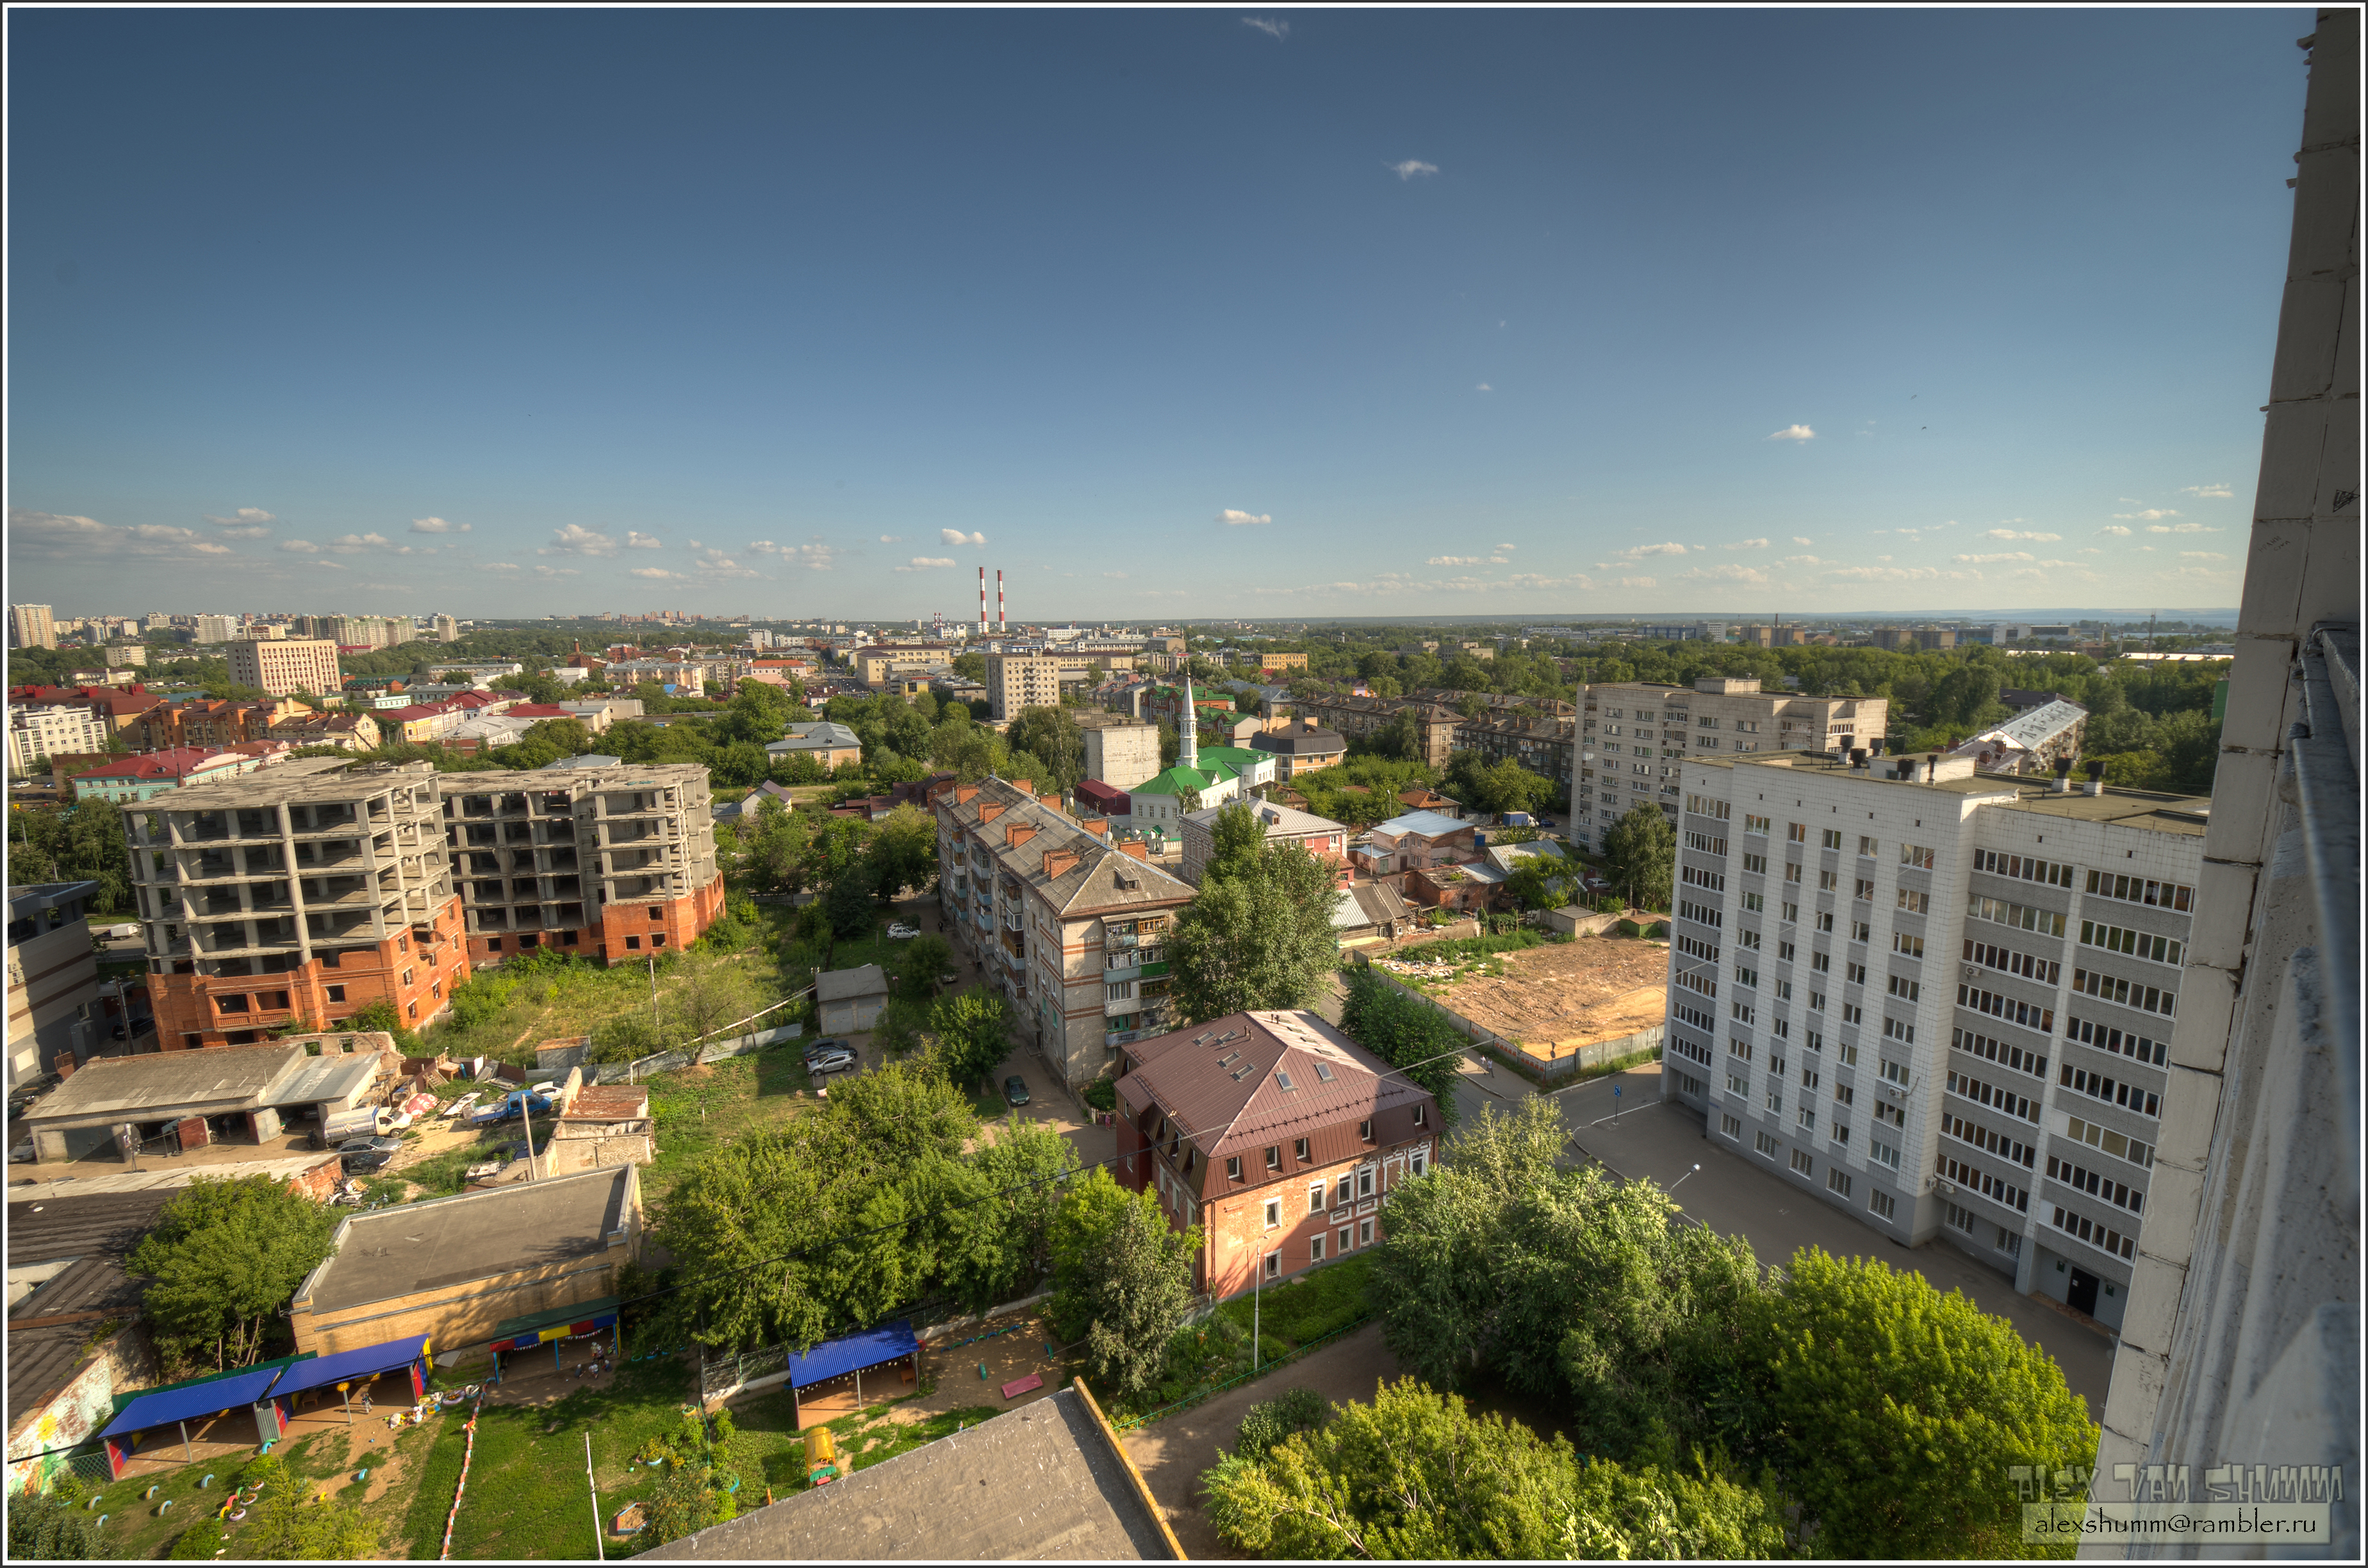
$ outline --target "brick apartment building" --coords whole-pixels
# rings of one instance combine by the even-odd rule
[[[324,639],[246,638],[229,640],[225,649],[231,684],[256,687],[277,699],[300,690],[324,695],[337,693],[342,683],[336,642]]]
[[[1440,702],[1339,695],[1291,699],[1292,714],[1315,721],[1347,737],[1362,737],[1392,726],[1402,711],[1414,711],[1423,763],[1435,769],[1445,768],[1456,745],[1456,729],[1464,722],[1459,711]]]
[[[1673,824],[1678,818],[1680,766],[1690,758],[1792,750],[1827,751],[1852,735],[1861,745],[1885,733],[1888,700],[1877,698],[1813,698],[1787,692],[1762,693],[1758,679],[1713,676],[1700,678],[1691,687],[1650,683],[1608,683],[1587,687],[1580,728],[1578,765],[1571,780],[1569,838],[1588,850],[1600,846],[1603,832],[1637,803],[1656,804]]]
[[[350,766],[334,758],[289,761],[262,774],[204,783],[126,812],[132,876],[145,942],[159,1045],[168,1050],[253,1042],[292,1018],[335,1026],[373,1001],[391,1001],[406,1027],[417,1028],[441,1013],[470,970],[460,899],[453,890],[434,771],[427,763]]]
[[[700,765],[593,765],[568,758],[538,770],[509,775],[452,774],[439,779],[446,842],[453,858],[453,879],[464,908],[470,960],[480,965],[546,946],[613,962],[688,946],[703,935],[723,910],[723,882],[715,855],[708,769]]]
[[[1380,1202],[1399,1182],[1422,1176],[1437,1154],[1440,1111],[1435,1100],[1311,1011],[1242,1012],[1122,1047],[1118,1087],[1117,1178],[1134,1191],[1153,1190],[1177,1230],[1201,1226],[1204,1241],[1194,1260],[1194,1288],[1224,1298],[1282,1280],[1377,1243]]]
[[[1035,797],[1025,781],[989,780],[937,790],[933,802],[939,824],[939,896],[951,937],[983,960],[1052,1068],[1074,1087],[1100,1075],[1119,1047],[1170,1021],[1164,939],[1177,912],[1193,897],[1192,888],[1149,861],[1140,841],[1113,846],[1099,834],[1100,821],[1081,824]]]
[[[1572,717],[1509,715],[1464,721],[1454,728],[1455,749],[1474,752],[1491,766],[1509,760],[1553,781],[1565,800],[1572,790],[1578,720]]]

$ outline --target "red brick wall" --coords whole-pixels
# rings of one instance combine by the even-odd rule
[[[253,1031],[257,1041],[268,1038],[268,1030],[293,1018],[313,1019],[332,1029],[374,1001],[392,1000],[405,1028],[421,1028],[448,1006],[451,989],[468,979],[472,964],[458,896],[448,899],[431,924],[441,943],[416,941],[407,928],[369,952],[348,950],[341,965],[332,970],[318,959],[282,973],[213,978],[169,972],[148,977],[161,1049],[187,1049],[190,1034],[203,1047],[228,1045],[230,1034]],[[234,1014],[220,1013],[213,999],[222,994],[262,995],[286,992],[289,1005]],[[342,999],[331,1000],[326,988],[342,986]]]
[[[650,902],[619,903],[602,906],[600,921],[575,930],[575,944],[572,947],[562,939],[568,933],[553,930],[525,934],[538,937],[538,947],[598,959],[605,963],[644,960],[652,952],[671,952],[689,946],[704,935],[724,911],[724,883],[720,874],[702,889],[680,898]],[[519,932],[471,935],[467,939],[471,960],[478,965],[496,962],[528,949],[518,947]],[[663,943],[654,943],[653,937],[663,936]]]

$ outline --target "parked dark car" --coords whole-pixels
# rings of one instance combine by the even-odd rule
[[[1027,1106],[1030,1102],[1030,1094],[1023,1076],[1015,1074],[1008,1078],[1004,1085],[1004,1094],[1008,1104],[1013,1107]]]
[[[390,1136],[374,1136],[349,1140],[337,1146],[342,1169],[348,1173],[383,1168],[403,1146],[403,1139]]]

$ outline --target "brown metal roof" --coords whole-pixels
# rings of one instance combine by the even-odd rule
[[[1228,1188],[1222,1161],[1242,1154],[1247,1185],[1267,1181],[1263,1150],[1280,1145],[1283,1177],[1302,1167],[1294,1155],[1297,1140],[1309,1139],[1311,1169],[1433,1133],[1440,1127],[1434,1096],[1401,1076],[1385,1076],[1390,1067],[1312,1011],[1241,1012],[1127,1048],[1139,1065],[1118,1085],[1124,1111],[1140,1119],[1146,1111],[1168,1122],[1170,1138],[1184,1138],[1200,1155],[1192,1177],[1205,1196]],[[1359,1137],[1360,1122],[1372,1123],[1372,1140]],[[1147,1131],[1156,1142],[1156,1121]]]
[[[646,1085],[587,1085],[579,1089],[573,1102],[563,1114],[563,1119],[580,1119],[609,1121],[641,1119],[649,1115],[649,1091]]]

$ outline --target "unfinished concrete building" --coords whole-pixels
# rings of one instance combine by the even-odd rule
[[[177,790],[126,812],[132,879],[144,934],[159,1043],[165,1050],[249,1043],[292,1018],[338,1024],[375,1001],[390,1001],[404,1026],[417,1028],[447,1008],[450,988],[467,979],[469,964],[443,833],[436,775],[427,763],[352,765],[334,758],[313,758]]]
[[[724,889],[715,856],[708,769],[697,765],[623,765],[576,767],[564,762],[527,773],[446,775],[441,781],[444,822],[466,920],[472,962],[498,962],[508,955],[549,947],[613,961],[685,946],[698,939],[722,913]]]

